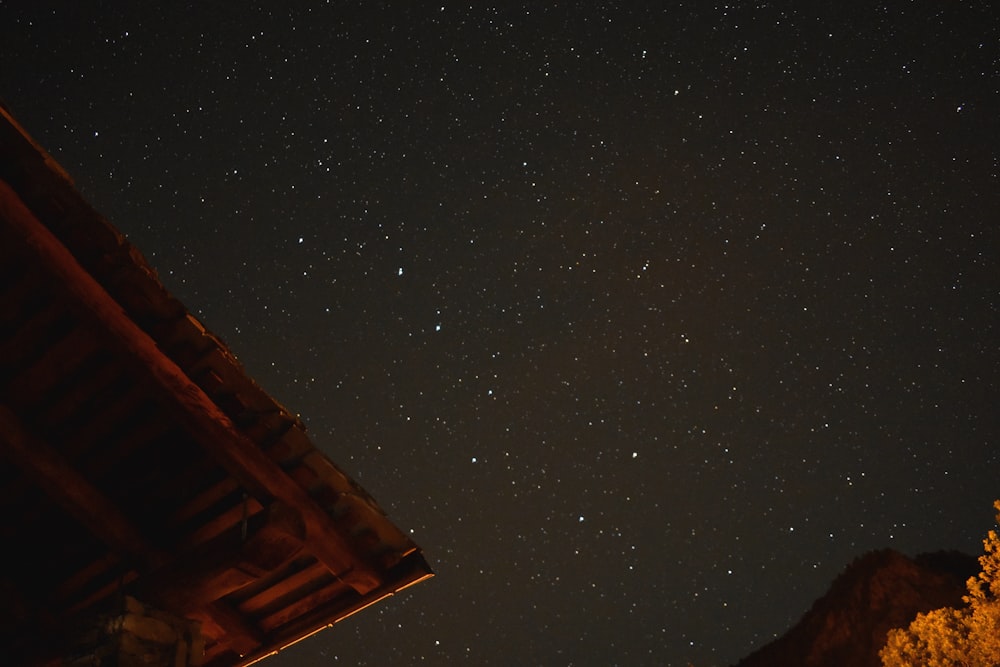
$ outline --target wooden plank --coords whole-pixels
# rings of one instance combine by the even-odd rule
[[[79,592],[101,575],[105,575],[114,568],[118,568],[121,563],[121,558],[113,552],[106,552],[101,556],[81,568],[57,585],[54,591],[54,598],[65,601],[78,596]]]
[[[273,585],[261,591],[237,605],[239,610],[248,614],[259,614],[262,609],[301,588],[306,588],[312,583],[329,574],[328,569],[319,562],[315,562],[296,573],[283,577]]]
[[[220,481],[206,488],[187,503],[175,511],[170,517],[169,522],[175,525],[183,523],[208,509],[239,489],[238,483],[232,477],[225,477]]]
[[[345,599],[344,606],[357,599],[358,594],[338,581],[332,579],[330,583],[296,600],[265,617],[258,620],[258,624],[267,632],[271,632],[283,625],[287,624],[312,610],[333,600]]]
[[[106,453],[106,445],[113,440],[112,435],[134,427],[143,420],[137,418],[144,407],[143,403],[150,401],[148,396],[133,385],[121,386],[115,385],[113,394],[110,390],[100,402],[91,406],[91,411],[87,413],[86,420],[80,423],[73,431],[72,437],[66,439],[67,454],[75,458],[79,453],[86,452],[95,457],[89,462],[96,470],[100,470]],[[105,452],[98,461],[97,452]]]
[[[300,459],[311,451],[315,451],[311,443],[301,428],[293,422],[281,436],[268,450],[269,456],[283,466],[288,466]]]
[[[308,494],[253,442],[240,433],[217,405],[172,361],[163,355],[154,341],[129,318],[118,303],[104,290],[50,231],[37,220],[7,183],[0,181],[0,217],[6,219],[15,237],[14,241],[24,246],[25,251],[55,277],[56,289],[65,293],[69,302],[77,304],[78,316],[89,319],[107,335],[110,345],[127,356],[137,372],[150,382],[152,391],[180,424],[247,489],[260,499],[276,498],[298,511],[304,519],[309,537],[308,547],[313,554],[361,594],[380,586],[381,577],[345,536],[340,533],[325,510],[312,501]]]
[[[207,606],[202,612],[196,612],[192,614],[192,618],[215,624],[225,632],[222,643],[241,656],[249,654],[265,644],[266,637],[254,626],[247,623],[246,619],[236,612],[225,601],[219,600]]]
[[[95,358],[92,370],[76,377],[74,383],[52,402],[46,413],[47,428],[58,432],[70,420],[77,422],[92,410],[95,400],[107,391],[121,372],[121,368],[109,359],[105,361]]]
[[[242,502],[215,516],[199,527],[186,533],[177,543],[177,547],[184,550],[192,548],[204,543],[218,536],[240,522],[244,516],[248,519],[255,517],[263,510],[263,506],[254,498],[248,498],[245,510]]]
[[[225,596],[278,569],[301,551],[306,529],[296,511],[276,502],[259,514],[248,517],[246,524],[241,526],[238,515],[226,532],[192,550],[184,552],[171,562],[137,582],[136,590],[140,597],[156,601],[168,609],[195,609]]]
[[[83,524],[91,532],[119,554],[140,564],[144,570],[158,570],[169,562],[167,555],[158,552],[108,499],[69,465],[52,447],[27,431],[16,416],[6,406],[0,405],[0,450],[39,485],[61,508]],[[120,587],[121,582],[112,582],[77,604],[75,608],[82,609],[111,594]],[[215,586],[207,574],[197,581],[205,586]],[[243,636],[241,628],[229,628],[236,632],[234,641],[242,641]],[[226,629],[227,619],[215,619],[218,624]],[[192,589],[190,595],[207,594]],[[126,576],[125,581],[134,580],[135,574]],[[187,609],[171,609],[178,613],[185,613]],[[204,612],[211,615],[211,609]]]
[[[161,565],[164,561],[115,505],[65,461],[55,449],[29,432],[14,413],[4,405],[0,405],[0,447],[6,456],[36,483],[58,505],[119,554],[124,555],[149,568]]]
[[[48,332],[53,328],[61,324],[60,319],[65,317],[65,312],[53,304],[47,304],[41,310],[30,315],[28,319],[19,323],[18,329],[8,338],[0,341],[0,371],[8,373],[16,373],[35,360],[40,354],[43,348],[43,341],[50,337]]]
[[[30,365],[9,381],[9,386],[14,390],[8,398],[11,405],[33,407],[47,397],[53,389],[66,383],[66,379],[92,354],[97,351],[98,345],[92,333],[77,326],[62,334],[60,338],[48,342],[43,354]]]
[[[250,664],[255,660],[277,653],[293,644],[318,632],[380,601],[433,576],[432,572],[422,555],[415,551],[396,566],[387,578],[388,583],[364,596],[335,596],[326,602],[311,609],[294,619],[269,631],[269,646],[277,646],[277,650],[269,648],[259,653],[246,656],[247,662],[242,664]]]
[[[74,614],[90,608],[110,598],[114,595],[119,595],[121,591],[137,579],[139,575],[135,570],[129,570],[123,574],[119,580],[110,582],[100,587],[75,603],[66,610],[70,614]]]

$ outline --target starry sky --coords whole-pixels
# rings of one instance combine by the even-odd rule
[[[170,290],[227,343],[267,392],[302,416],[315,443],[370,491],[394,520],[421,545],[438,576],[291,649],[268,665],[728,665],[787,629],[857,554],[888,546],[910,554],[950,547],[978,553],[996,499],[1000,397],[1000,23],[989,3],[507,3],[503,6],[366,2],[203,3],[39,2],[0,2],[0,97],[29,132],[69,171],[86,198],[141,249]]]

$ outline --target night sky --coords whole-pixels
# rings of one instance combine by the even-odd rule
[[[315,444],[361,483],[424,550],[438,576],[269,660],[268,666],[371,665],[728,665],[786,630],[857,554],[888,546],[910,554],[951,547],[979,554],[997,496],[1000,398],[1000,19],[987,2],[801,3],[531,4],[515,7],[290,1],[252,10],[237,3],[18,2],[0,2],[0,97],[28,131],[67,169],[86,198],[140,248],[170,290],[227,343],[265,390],[302,417]]]

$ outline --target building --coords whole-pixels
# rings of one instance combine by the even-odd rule
[[[0,504],[6,517],[0,523],[0,637],[6,665],[132,664],[232,666],[249,664],[432,575],[418,547],[386,518],[372,497],[311,444],[300,421],[268,395],[247,375],[232,353],[169,294],[139,252],[81,198],[65,171],[0,107]]]

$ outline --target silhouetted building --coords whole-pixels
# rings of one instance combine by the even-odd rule
[[[139,252],[81,198],[64,171],[0,107],[0,501],[5,517],[0,523],[0,642],[3,664],[204,665],[219,667],[248,664],[432,575],[418,547],[388,520],[371,497],[310,443],[299,420],[258,387],[225,346],[168,293]]]

